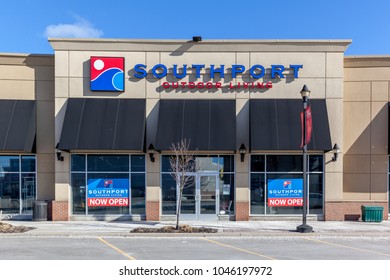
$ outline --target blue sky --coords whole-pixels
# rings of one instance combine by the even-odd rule
[[[54,53],[46,38],[50,37],[75,37],[149,39],[189,39],[196,35],[202,36],[204,40],[211,39],[352,39],[352,43],[347,50],[346,55],[367,55],[390,54],[390,0],[369,1],[365,0],[285,0],[274,1],[256,0],[126,0],[119,1],[81,0],[1,0],[0,34],[1,38],[0,52],[25,53]]]

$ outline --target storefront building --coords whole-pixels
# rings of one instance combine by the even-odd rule
[[[31,218],[35,200],[47,201],[49,220],[92,220],[113,219],[157,221],[174,219],[177,207],[178,187],[170,172],[171,145],[185,139],[189,141],[190,150],[195,152],[195,168],[184,175],[192,178],[193,184],[184,190],[181,206],[182,219],[191,220],[224,220],[239,221],[273,219],[299,219],[302,214],[302,185],[303,169],[301,115],[303,107],[300,91],[305,84],[311,89],[309,101],[312,119],[311,141],[308,145],[308,215],[311,220],[360,220],[362,204],[384,206],[384,219],[388,219],[389,199],[389,164],[388,149],[390,57],[345,57],[344,53],[351,40],[288,40],[206,41],[75,39],[49,39],[55,55],[0,54],[0,210],[9,218]],[[334,148],[336,144],[341,148],[338,154]]]

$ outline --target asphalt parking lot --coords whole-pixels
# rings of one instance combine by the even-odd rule
[[[390,237],[349,237],[283,236],[272,237],[268,236],[256,236],[180,237],[175,238],[169,237],[20,237],[7,237],[0,238],[1,255],[0,259],[5,260],[126,260],[173,260],[177,259],[184,260],[390,260]]]
[[[219,229],[217,234],[131,234],[130,230],[141,226],[158,227],[166,224],[162,223],[72,222],[37,222],[9,221],[14,225],[32,226],[36,229],[20,234],[0,234],[1,260],[390,260],[390,224],[388,220],[378,223],[320,222],[310,222],[314,229],[314,233],[304,234],[298,233],[293,230],[299,223],[295,221],[249,222],[204,223],[201,225]],[[194,221],[191,226],[201,226]]]

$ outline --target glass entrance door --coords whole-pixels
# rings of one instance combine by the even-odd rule
[[[181,205],[181,209],[180,213],[182,218],[187,220],[192,219],[196,219],[196,212],[197,207],[196,203],[197,195],[196,180],[196,176],[194,175],[188,175],[187,178],[186,183],[183,190]],[[179,194],[180,192],[179,185],[177,188],[177,193]]]
[[[198,180],[199,200],[198,198],[199,215],[201,219],[208,218],[216,218],[217,212],[217,199],[218,195],[216,185],[217,187],[217,176],[213,175],[201,175]]]
[[[27,214],[31,214],[32,212],[33,205],[35,198],[35,177],[29,177],[27,173],[27,176],[23,176],[22,177],[21,193],[22,209],[22,213]]]
[[[211,175],[201,174],[196,175],[189,175],[194,176],[188,185],[184,188],[183,193],[181,207],[181,220],[216,220],[218,216],[217,217],[217,213],[219,198],[219,189],[217,188],[217,184],[218,176],[213,174]]]

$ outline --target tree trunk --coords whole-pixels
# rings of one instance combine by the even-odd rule
[[[179,198],[177,207],[176,216],[176,230],[179,230],[179,220],[181,207],[182,199],[182,189],[180,186],[179,191]]]

